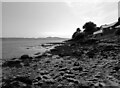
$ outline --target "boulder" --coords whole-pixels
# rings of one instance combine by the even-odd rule
[[[21,62],[22,61],[16,60],[9,60],[11,61],[7,61],[2,64],[2,67],[22,67]]]
[[[22,55],[20,58],[20,60],[25,61],[23,60],[29,59],[29,55]]]

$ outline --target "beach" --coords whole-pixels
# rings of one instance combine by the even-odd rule
[[[18,58],[15,58],[7,61],[2,64],[3,68],[2,67],[3,73],[3,77],[2,75],[3,83],[3,88],[10,86],[11,88],[19,86],[21,88],[23,87],[28,88],[49,88],[53,87],[56,88],[60,87],[64,88],[73,87],[71,88],[79,87],[83,87],[92,88],[97,87],[97,88],[102,86],[102,88],[109,87],[107,88],[112,87],[119,88],[120,86],[120,76],[119,71],[120,73],[119,67],[120,61],[119,63],[120,53],[120,45],[119,38],[114,36],[114,37],[103,39],[88,39],[84,41],[73,41],[69,40],[64,42],[54,43],[47,43],[40,45],[43,47],[48,49],[49,47],[49,50],[41,54],[37,53],[35,57],[32,57],[28,55],[24,55]]]
[[[52,42],[57,43],[59,43],[67,39],[41,39],[43,38],[39,39],[31,38],[26,38],[28,39],[24,38],[25,39],[21,38],[22,39],[18,38],[17,39],[15,38],[6,38],[4,39],[0,39],[0,45],[1,43],[0,52],[1,50],[0,55],[0,84],[2,81],[2,74],[4,71],[2,73],[3,68],[2,70],[2,63],[3,63],[8,60],[8,61],[14,58],[18,58],[23,55],[28,55],[32,57],[34,57],[38,55],[42,55],[44,52],[49,51],[49,50],[54,48],[56,45],[46,44],[49,43],[54,43]]]

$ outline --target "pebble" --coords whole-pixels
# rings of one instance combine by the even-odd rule
[[[54,55],[53,54],[52,59],[58,59],[59,57],[59,55]]]
[[[62,68],[60,68],[59,71],[65,71],[69,69],[66,67]]]
[[[81,67],[73,67],[72,69],[76,71],[79,70],[77,71],[82,71],[84,69]]]
[[[75,62],[73,66],[79,66],[79,62]]]

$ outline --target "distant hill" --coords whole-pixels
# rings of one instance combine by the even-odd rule
[[[47,37],[44,39],[68,39],[70,38],[66,38],[56,37]]]
[[[52,37],[40,38],[22,38],[10,37],[3,37],[5,38],[0,38],[1,39],[16,39],[14,40],[19,39],[31,39],[29,40],[34,39],[51,39],[58,40],[56,39],[61,39],[65,40],[70,38],[64,38],[56,37]]]

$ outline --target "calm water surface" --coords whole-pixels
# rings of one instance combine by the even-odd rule
[[[0,55],[2,58],[3,59],[7,59],[16,57],[20,57],[21,55],[26,54],[31,55],[31,56],[38,52],[44,52],[45,49],[39,45],[41,44],[53,42],[61,42],[65,40],[63,39],[10,39],[4,38],[6,39],[0,39],[0,44],[2,40],[2,48],[0,45]]]

